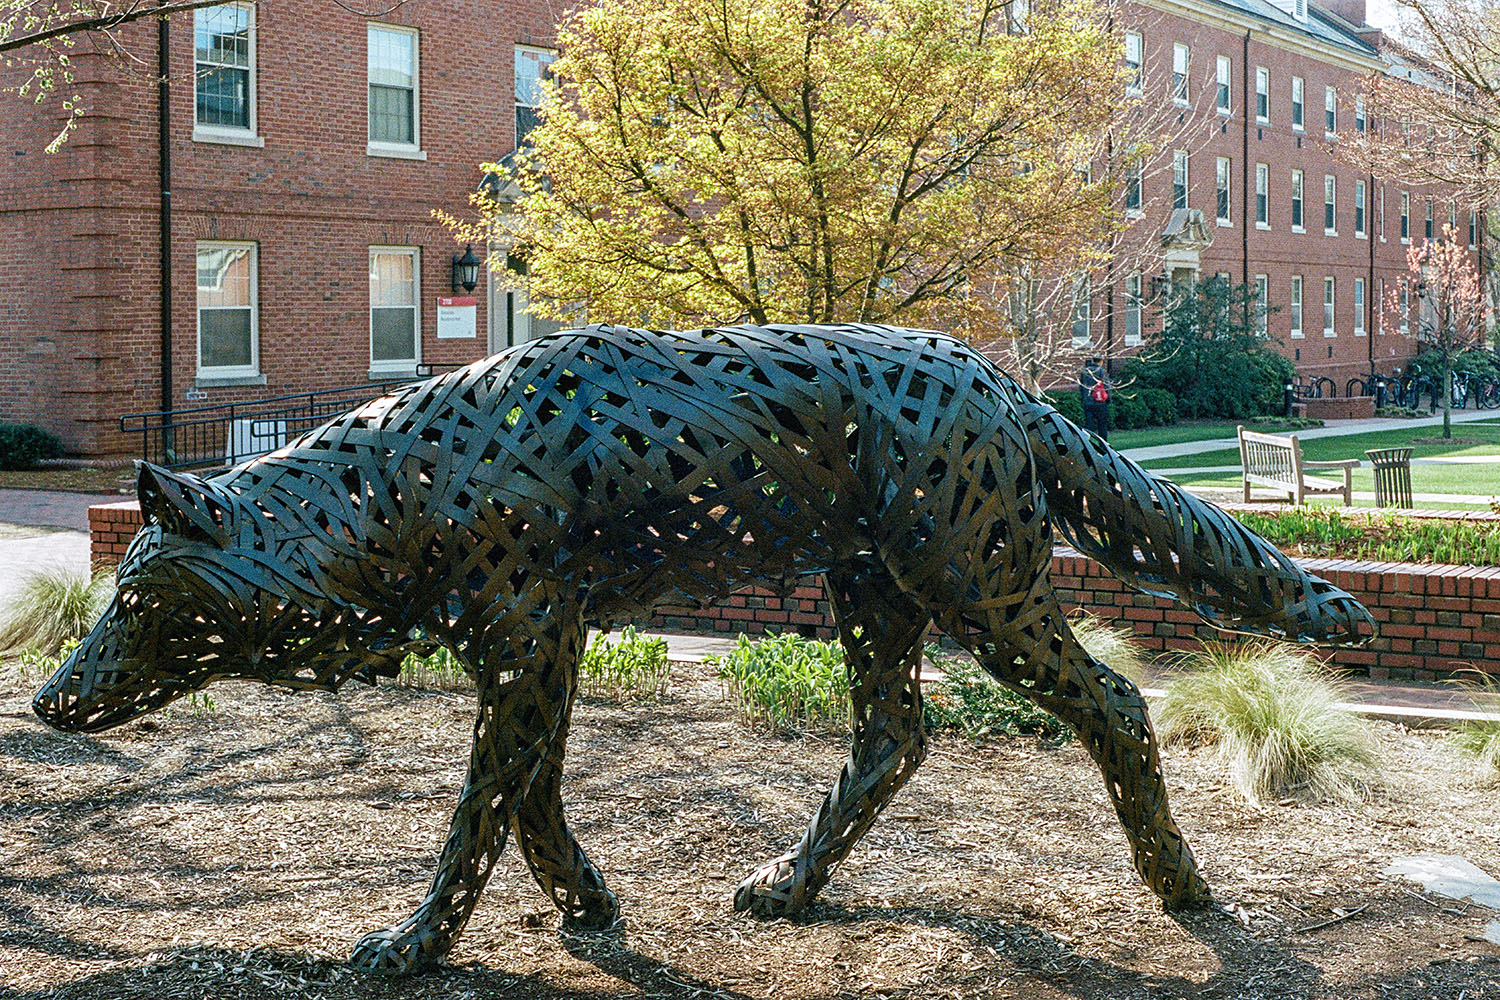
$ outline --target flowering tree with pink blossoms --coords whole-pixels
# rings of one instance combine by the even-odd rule
[[[1443,438],[1451,437],[1452,386],[1454,361],[1465,350],[1481,346],[1491,317],[1474,253],[1458,240],[1454,226],[1444,225],[1442,239],[1428,239],[1407,249],[1408,273],[1389,287],[1384,307],[1387,315],[1404,330],[1410,320],[1410,306],[1415,302],[1418,341],[1424,350],[1434,353],[1440,360],[1440,381],[1443,404]]]

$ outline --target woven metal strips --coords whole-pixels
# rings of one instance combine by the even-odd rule
[[[152,710],[219,677],[245,677],[302,689],[392,675],[407,651],[445,645],[476,677],[478,712],[468,774],[430,891],[409,919],[361,939],[354,961],[375,970],[408,971],[436,961],[454,944],[511,832],[542,889],[572,923],[594,927],[614,920],[617,903],[571,833],[560,798],[565,749],[584,629],[647,614],[661,604],[707,604],[751,583],[785,589],[807,575],[824,575],[852,676],[852,752],[798,845],[752,872],[736,891],[735,906],[764,916],[803,909],[925,756],[917,668],[922,634],[933,621],[973,652],[988,673],[1066,720],[1100,766],[1142,878],[1168,904],[1192,904],[1207,893],[1170,811],[1146,707],[1135,687],[1089,657],[1073,638],[1048,580],[1054,528],[1137,587],[1179,598],[1214,624],[1304,639],[1354,641],[1373,630],[1362,608],[1220,513],[1134,465],[1030,396],[965,344],[939,334],[869,326],[749,326],[675,333],[597,326],[547,337],[353,409],[274,453],[203,480],[142,466],[139,488],[147,523],[121,565],[116,603],[34,702],[38,713],[59,728],[96,731]]]

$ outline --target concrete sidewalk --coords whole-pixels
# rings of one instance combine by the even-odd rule
[[[1328,420],[1323,427],[1295,431],[1300,441],[1317,438],[1342,436],[1443,425],[1440,412],[1431,416],[1415,418],[1380,418],[1365,420]],[[1237,437],[1229,437],[1121,450],[1122,454],[1138,463],[1144,464],[1163,459],[1226,449],[1238,449]],[[1500,410],[1453,410],[1451,419],[1455,425],[1484,419],[1500,420]],[[1184,470],[1173,469],[1172,473]]]

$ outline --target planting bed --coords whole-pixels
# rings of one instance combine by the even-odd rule
[[[175,709],[101,738],[55,734],[33,718],[13,664],[0,670],[0,999],[131,1000],[138,998],[587,997],[758,998],[1295,998],[1472,1000],[1500,996],[1500,948],[1481,939],[1492,912],[1426,895],[1415,885],[1380,874],[1393,858],[1416,853],[1457,853],[1500,875],[1500,825],[1493,788],[1478,783],[1438,733],[1378,728],[1383,782],[1368,804],[1247,807],[1204,755],[1174,748],[1165,760],[1177,815],[1223,908],[1169,917],[1137,880],[1097,772],[1077,744],[936,737],[931,756],[805,916],[765,923],[730,912],[729,897],[744,872],[792,843],[848,749],[838,735],[792,738],[744,729],[705,670],[674,676],[665,705],[580,704],[574,718],[566,796],[573,826],[621,899],[625,922],[604,935],[565,936],[514,850],[507,853],[447,968],[397,984],[353,972],[343,961],[357,935],[404,917],[426,889],[463,772],[472,723],[472,699],[459,694],[351,687],[335,698],[221,684],[211,712]]]

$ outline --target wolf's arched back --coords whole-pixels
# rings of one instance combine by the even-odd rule
[[[373,969],[410,970],[446,954],[473,908],[510,830],[535,876],[568,919],[594,926],[614,920],[616,902],[568,829],[560,797],[564,750],[585,628],[645,614],[658,604],[709,603],[751,583],[780,587],[822,573],[853,676],[854,748],[799,845],[753,872],[737,890],[735,907],[773,916],[802,909],[925,755],[918,673],[922,634],[933,621],[970,650],[996,679],[1065,719],[1100,765],[1143,880],[1170,906],[1207,897],[1193,858],[1171,817],[1146,707],[1135,687],[1087,655],[1072,636],[1048,580],[1055,528],[1135,586],[1179,599],[1217,625],[1308,640],[1353,642],[1374,631],[1367,613],[1347,595],[1312,577],[1224,514],[1145,472],[1022,391],[974,350],[944,335],[871,326],[731,328],[681,333],[593,327],[548,337],[359,407],[272,454],[203,480],[142,466],[139,493],[147,522],[121,564],[116,602],[34,702],[40,716],[63,729],[103,730],[222,676],[250,677],[303,688],[392,674],[416,636],[448,646],[475,676],[480,711],[468,774],[431,891],[410,919],[360,940],[354,960]]]

